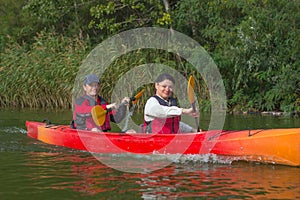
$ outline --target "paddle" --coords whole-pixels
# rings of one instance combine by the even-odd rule
[[[142,90],[137,94],[133,97],[130,98],[130,99],[134,105],[136,105],[139,99],[143,94],[144,93],[144,89]]]
[[[128,127],[128,124],[129,120],[133,114],[133,112],[135,108],[137,105],[137,103],[139,99],[142,95],[144,93],[144,89],[141,91],[129,100],[131,100],[133,104],[133,105],[130,109],[130,110],[127,116],[126,117],[125,125],[124,126],[122,130],[122,132],[126,132]]]
[[[102,108],[102,106],[98,105],[97,105],[93,107],[91,111],[92,117],[94,121],[97,126],[102,126],[104,124],[106,116],[107,111]],[[144,92],[144,90],[143,90],[137,94],[129,99],[132,101],[134,105],[132,109],[131,108],[132,112],[127,115],[131,114],[132,115],[134,109],[137,103],[139,98],[141,97]],[[122,103],[120,105],[124,104],[126,103]],[[125,126],[127,126],[126,123]],[[128,122],[127,123],[128,125]]]
[[[191,104],[194,112],[196,112],[196,105],[194,92],[195,82],[193,76],[190,76],[188,83],[187,89],[189,101]],[[195,121],[197,132],[200,132],[198,117],[195,117]]]
[[[105,120],[105,118],[107,111],[102,108],[102,106],[98,105],[97,105],[93,107],[91,111],[92,116],[93,120],[97,126],[102,126],[104,124]]]

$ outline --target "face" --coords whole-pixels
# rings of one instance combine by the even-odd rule
[[[159,83],[155,83],[156,93],[156,94],[165,99],[167,99],[172,95],[174,84],[172,81],[169,80],[165,80]]]
[[[98,94],[100,86],[99,83],[95,82],[92,82],[94,83],[84,85],[83,87],[87,95],[92,97],[96,97]]]

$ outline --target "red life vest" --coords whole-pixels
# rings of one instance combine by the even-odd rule
[[[179,128],[180,116],[174,116],[176,117],[164,118],[156,118],[153,120],[148,122],[144,121],[145,132],[150,133],[169,134],[175,134],[179,132]],[[162,99],[156,95],[152,96],[157,99],[160,105],[165,106],[177,106],[177,102],[175,98],[169,98],[169,103],[166,102]]]
[[[82,130],[88,129],[88,131],[92,127],[98,127],[96,128],[103,130],[101,131],[106,131],[111,130],[110,120],[110,116],[111,112],[106,113],[106,118],[104,124],[100,127],[95,124],[92,118],[91,111],[92,107],[96,105],[99,105],[104,106],[108,104],[105,100],[105,99],[100,96],[97,97],[97,101],[87,95],[84,95],[76,100],[75,107],[74,115],[73,116],[74,124],[75,128]]]

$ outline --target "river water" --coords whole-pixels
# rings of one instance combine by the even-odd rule
[[[68,199],[76,200],[91,199],[300,199],[300,168],[278,165],[241,162],[224,162],[203,157],[194,160],[175,162],[157,171],[142,173],[128,173],[111,168],[100,162],[93,156],[87,152],[68,149],[42,143],[26,136],[25,120],[40,121],[47,117],[57,123],[65,124],[70,122],[71,111],[63,111],[21,110],[0,110],[0,196],[0,200],[35,199],[51,200]],[[224,129],[244,129],[267,128],[300,127],[300,118],[263,116],[257,115],[241,115],[239,116],[227,116]],[[204,117],[200,121],[204,123],[209,120]]]

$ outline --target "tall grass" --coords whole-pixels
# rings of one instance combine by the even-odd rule
[[[4,52],[1,52],[1,70],[0,77],[1,81],[0,90],[0,107],[15,107],[44,108],[69,108],[71,104],[71,92],[75,76],[81,61],[85,56],[87,52],[87,45],[82,41],[76,38],[69,38],[55,35],[54,33],[48,33],[42,32],[36,36],[33,44],[29,46],[28,44],[19,44],[10,40]]]
[[[86,57],[92,48],[87,41],[81,40],[77,38],[72,38],[66,37],[52,33],[41,32],[34,38],[34,42],[30,45],[26,44],[19,44],[9,39],[4,52],[1,52],[1,58],[0,77],[1,81],[0,90],[0,107],[40,108],[69,109],[72,105],[72,90],[74,86],[74,82],[81,63]],[[181,59],[176,55],[160,50],[153,50],[145,49],[128,53],[120,57],[116,58],[109,68],[105,72],[101,78],[101,85],[100,94],[109,100],[113,92],[117,80],[130,70],[137,66],[150,63],[154,63],[163,64],[173,68],[187,78],[193,73],[193,69],[188,63]],[[208,94],[205,86],[199,74],[194,74],[196,77],[196,83],[199,87],[196,88],[196,93],[204,100],[208,98]],[[154,89],[153,84],[141,86],[146,91],[138,103],[139,110],[141,111],[148,97],[153,95]],[[146,75],[141,73],[140,78]],[[126,87],[130,89],[130,84]]]

